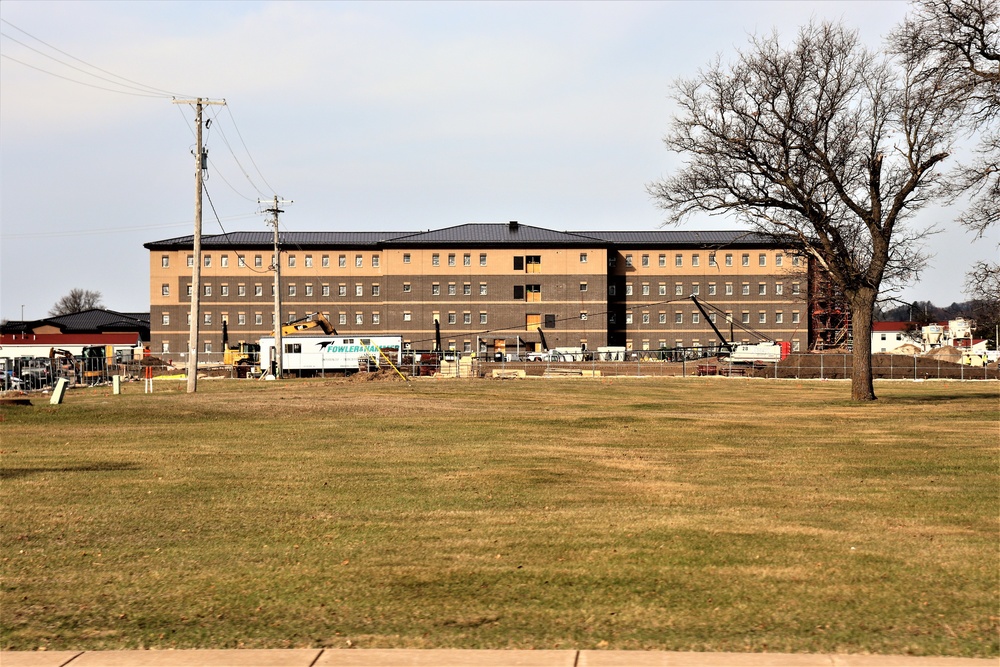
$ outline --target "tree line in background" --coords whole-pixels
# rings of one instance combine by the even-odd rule
[[[678,224],[692,213],[727,214],[752,225],[759,232],[800,249],[820,265],[843,295],[850,310],[854,346],[851,396],[856,401],[875,400],[871,353],[871,331],[877,303],[913,278],[928,261],[922,245],[932,229],[914,224],[913,215],[927,203],[969,200],[960,222],[979,235],[997,222],[1000,94],[1000,6],[992,0],[914,0],[908,18],[892,32],[882,52],[866,49],[856,32],[837,22],[809,23],[786,45],[777,33],[756,37],[728,63],[718,57],[692,78],[677,80],[672,93],[679,108],[664,139],[667,148],[681,155],[685,164],[676,172],[647,186],[650,194],[667,215],[666,224]],[[971,136],[977,142],[972,160],[956,164],[952,155],[959,143]]]

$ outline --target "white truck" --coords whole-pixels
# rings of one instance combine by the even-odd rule
[[[316,375],[325,372],[354,373],[363,367],[382,367],[388,358],[396,367],[401,363],[403,345],[401,336],[381,336],[358,334],[334,334],[330,335],[300,335],[283,337],[282,368],[284,372],[299,375]],[[271,372],[275,341],[274,337],[260,338],[260,362],[262,371],[266,374]]]

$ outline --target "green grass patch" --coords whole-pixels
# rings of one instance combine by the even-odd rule
[[[203,381],[196,396],[163,382],[151,396],[130,384],[122,397],[101,389],[71,391],[62,406],[0,407],[0,520],[0,646],[6,649],[268,648],[354,645],[364,647],[569,648],[881,653],[997,657],[1000,507],[997,387],[981,383],[881,383],[876,404],[850,404],[843,384],[668,378],[664,379],[368,382],[316,380],[273,382]]]

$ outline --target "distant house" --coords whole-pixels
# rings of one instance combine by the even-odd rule
[[[871,349],[873,353],[888,353],[904,345],[910,344],[923,348],[918,327],[914,322],[873,322]]]
[[[50,356],[54,349],[65,350],[75,355],[79,355],[84,347],[111,346],[117,351],[143,349],[149,342],[149,313],[124,313],[103,309],[93,309],[81,312],[31,321],[10,321],[0,325],[0,357]]]

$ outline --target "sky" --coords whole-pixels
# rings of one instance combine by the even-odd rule
[[[285,198],[281,223],[286,231],[417,231],[477,222],[511,221],[563,231],[660,229],[664,220],[645,188],[682,164],[661,142],[674,110],[670,86],[716,58],[731,59],[752,35],[777,31],[788,38],[810,20],[843,20],[875,48],[908,11],[906,2],[463,2],[60,2],[4,0],[0,8],[0,318],[42,319],[57,300],[75,288],[100,291],[105,307],[123,312],[149,311],[149,255],[143,243],[192,234],[194,215],[194,107],[176,101],[200,97],[227,103],[205,107],[209,164],[203,233],[269,230],[258,199]],[[964,300],[964,272],[975,259],[996,260],[1000,229],[979,240],[953,223],[957,207],[922,210],[917,221],[943,230],[929,239],[931,266],[898,296],[943,305]],[[682,229],[740,229],[734,218],[694,216]]]

